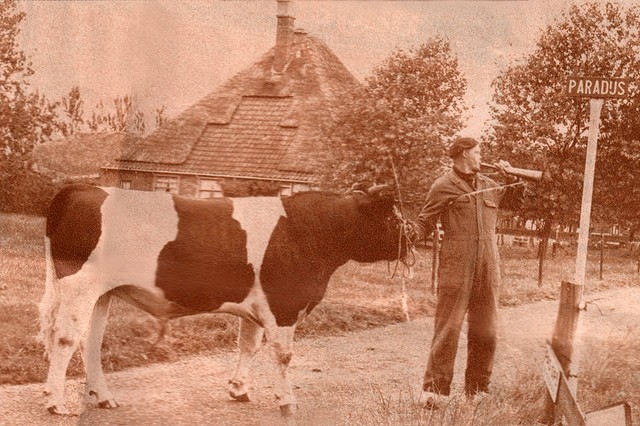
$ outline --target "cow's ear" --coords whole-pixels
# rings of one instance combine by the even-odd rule
[[[389,185],[383,184],[381,185],[375,185],[368,189],[367,192],[368,194],[376,196],[388,191],[390,189]]]
[[[357,201],[359,211],[366,214],[385,214],[391,212],[394,201],[393,196],[388,185],[376,185],[368,189],[366,196],[360,197]]]
[[[367,185],[363,182],[357,182],[353,184],[348,192],[351,193],[366,193],[367,191]]]

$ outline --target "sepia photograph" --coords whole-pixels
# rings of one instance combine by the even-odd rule
[[[640,419],[640,0],[152,0],[56,1],[0,0],[0,425],[221,425],[630,426]]]

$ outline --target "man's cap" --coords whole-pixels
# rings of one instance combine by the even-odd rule
[[[450,145],[449,150],[449,157],[455,158],[462,154],[465,149],[469,149],[474,147],[480,143],[476,139],[468,137],[462,137],[457,139]]]

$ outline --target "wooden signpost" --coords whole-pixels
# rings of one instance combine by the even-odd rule
[[[575,282],[562,282],[558,315],[551,340],[548,345],[542,372],[548,390],[543,421],[548,424],[558,424],[563,418],[570,425],[590,425],[594,424],[631,425],[629,404],[623,403],[585,415],[581,410],[577,402],[577,388],[578,366],[573,343],[579,325],[579,313],[583,306],[582,298],[586,275],[588,240],[590,227],[590,219],[601,108],[606,98],[620,99],[629,96],[629,79],[615,78],[601,78],[573,76],[568,78],[565,94],[570,97],[590,98],[590,117],[581,209],[578,245],[575,273]],[[615,423],[613,419],[624,419],[624,423]]]

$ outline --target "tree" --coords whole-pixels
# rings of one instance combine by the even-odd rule
[[[440,174],[444,165],[445,147],[449,140],[463,127],[463,114],[466,109],[463,99],[466,88],[466,81],[459,71],[457,58],[452,54],[449,43],[442,38],[434,38],[417,48],[395,51],[379,66],[374,69],[372,76],[366,79],[367,84],[341,99],[341,105],[333,108],[330,119],[323,125],[326,144],[326,157],[322,173],[323,186],[335,189],[346,189],[357,181],[394,183],[394,166],[403,200],[408,204],[415,207],[422,202],[428,185]]]
[[[145,133],[146,126],[145,115],[143,111],[137,110],[134,115],[133,118],[133,129],[134,133],[141,135]]]
[[[89,130],[94,133],[98,133],[105,130],[104,129],[106,121],[106,115],[104,105],[101,100],[96,105],[92,113],[91,117],[87,123]]]
[[[166,123],[167,119],[165,115],[166,109],[165,104],[160,107],[155,109],[155,123],[156,129],[161,127]]]
[[[23,51],[19,47],[17,40],[20,24],[25,17],[24,12],[17,12],[16,0],[8,0],[0,3],[0,56],[2,60],[0,64],[0,158],[5,171],[13,167],[28,167],[31,153],[35,144],[48,139],[51,135],[53,121],[55,117],[52,106],[42,94],[29,92],[29,77],[34,74],[31,65]]]
[[[145,133],[146,129],[146,119],[143,111],[134,109],[132,98],[126,94],[122,96],[116,96],[113,100],[113,111],[107,111],[102,101],[97,104],[88,123],[89,131],[96,132],[129,132],[141,135]],[[158,117],[155,118],[157,123]]]
[[[533,187],[522,214],[529,218],[542,220],[546,236],[554,224],[577,226],[579,217],[589,116],[587,100],[563,96],[563,89],[568,76],[577,74],[586,76],[627,77],[636,82],[630,89],[635,89],[640,78],[640,9],[637,5],[627,9],[617,4],[589,3],[570,7],[555,24],[548,26],[538,40],[536,50],[524,60],[510,67],[493,82],[494,92],[492,110],[493,125],[487,135],[494,155],[509,159],[512,163],[529,167],[546,169],[552,179]],[[640,155],[640,94],[637,89],[633,98],[620,101],[607,101],[602,109],[593,204],[594,218],[613,222],[638,220],[637,210],[640,200],[635,168]]]
[[[17,211],[35,213],[40,213],[55,189],[48,180],[38,176],[30,170],[32,152],[35,145],[51,138],[56,122],[55,104],[50,104],[43,94],[29,91],[29,78],[34,72],[26,56],[17,43],[20,24],[25,17],[24,13],[17,11],[17,2],[13,0],[6,0],[0,3],[0,79],[0,208],[4,211]]]
[[[117,96],[113,101],[115,112],[108,115],[108,123],[111,131],[118,132],[126,132],[128,129],[129,121],[131,118],[133,110],[132,101],[128,95],[121,96],[123,97]]]
[[[65,119],[60,123],[60,129],[64,137],[70,136],[81,130],[81,126],[84,124],[83,114],[84,116],[83,103],[81,96],[79,86],[73,86],[68,95],[62,99],[62,106]]]
[[[57,102],[52,103],[48,101],[46,97],[42,95],[37,90],[33,93],[29,94],[27,104],[29,107],[29,115],[33,118],[34,131],[33,135],[34,139],[34,146],[52,139],[58,126],[59,117],[56,111],[58,106]]]

